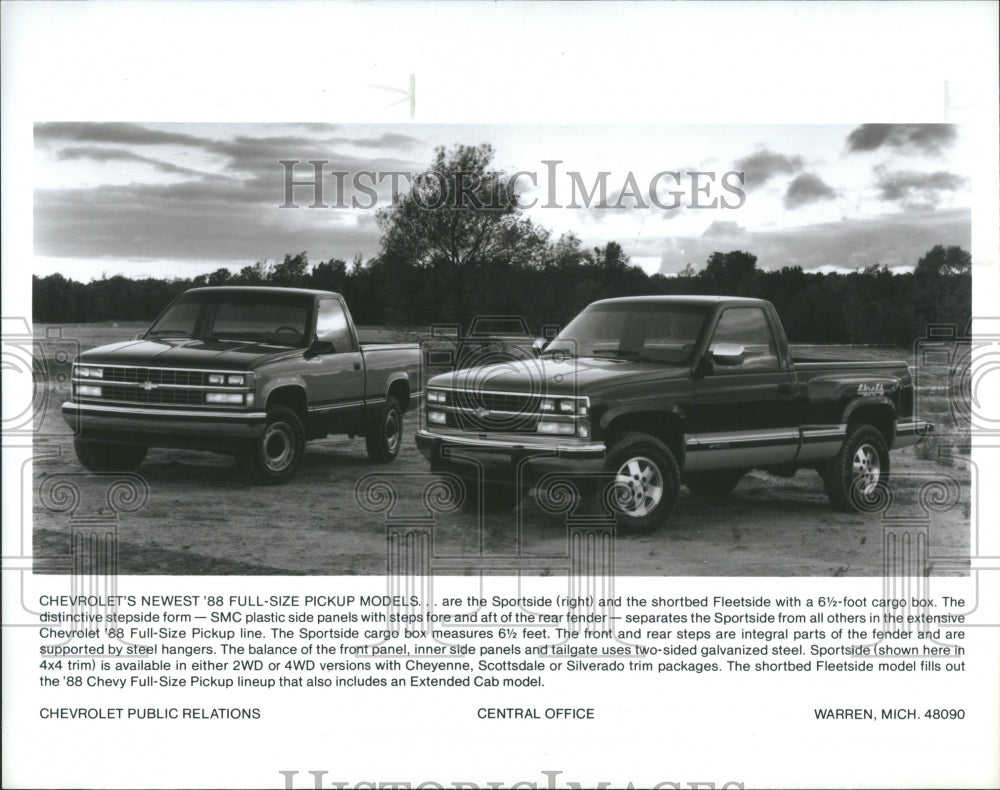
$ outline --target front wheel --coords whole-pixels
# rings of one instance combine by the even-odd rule
[[[368,456],[372,461],[383,463],[391,461],[397,457],[402,443],[403,431],[402,413],[398,402],[395,398],[390,396],[385,401],[376,420],[370,425],[366,435],[366,445]]]
[[[889,454],[888,447],[882,434],[875,427],[865,424],[858,424],[850,429],[838,454],[828,462],[823,472],[824,487],[829,500],[837,509],[849,512],[870,512],[887,503],[887,486],[889,475]]]
[[[246,464],[254,481],[263,484],[280,484],[288,481],[295,473],[304,453],[304,433],[301,420],[295,412],[283,406],[269,408],[266,425],[261,436],[254,440],[245,456]]]
[[[677,463],[670,449],[660,440],[648,434],[637,432],[629,432],[619,435],[611,446],[605,460],[605,471],[614,476],[610,485],[599,487],[603,505],[614,511],[617,524],[623,531],[644,532],[656,529],[666,521],[678,500],[680,485],[680,475]]]
[[[139,445],[124,445],[79,439],[74,439],[74,448],[79,461],[88,470],[92,472],[131,472],[138,468],[147,455],[148,447]]]

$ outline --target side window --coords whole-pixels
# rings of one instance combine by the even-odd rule
[[[345,312],[340,302],[334,298],[320,299],[317,315],[316,334],[317,339],[325,341],[332,341],[337,352],[350,351],[356,350]]]
[[[726,308],[718,323],[710,347],[720,343],[735,344],[743,347],[743,354],[734,360],[732,365],[721,369],[744,370],[748,369],[769,370],[779,369],[779,362],[773,335],[764,310],[758,307]]]

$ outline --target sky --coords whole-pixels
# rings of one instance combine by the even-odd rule
[[[632,262],[649,273],[675,274],[689,263],[699,270],[713,251],[752,251],[764,271],[795,265],[811,271],[848,271],[878,263],[904,273],[935,244],[971,246],[971,151],[961,126],[941,124],[637,126],[545,125],[82,123],[53,122],[34,125],[34,274],[59,273],[80,281],[119,274],[136,277],[190,277],[225,267],[235,271],[253,263],[305,251],[311,261],[369,259],[380,252],[376,210],[392,205],[392,180],[405,193],[410,175],[427,170],[438,146],[491,144],[496,168],[517,178],[526,215],[553,234],[575,233],[588,248],[618,241]],[[311,207],[317,196],[312,185],[295,186],[286,201],[286,171],[298,182],[314,179],[312,160],[323,162],[323,207]],[[343,199],[337,200],[337,178],[344,179]]]

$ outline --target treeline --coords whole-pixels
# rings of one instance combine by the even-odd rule
[[[549,247],[548,255],[530,264],[502,261],[478,268],[458,284],[447,267],[419,267],[386,254],[365,263],[328,260],[311,266],[305,253],[287,256],[277,265],[258,263],[234,273],[227,268],[193,278],[163,279],[116,276],[81,284],[58,274],[34,278],[33,303],[34,320],[44,322],[151,321],[175,295],[189,288],[210,285],[262,285],[333,290],[345,295],[357,323],[417,327],[438,323],[467,323],[476,314],[522,314],[536,332],[543,323],[564,324],[590,301],[614,296],[656,294],[713,294],[763,297],[775,303],[791,342],[872,344],[910,346],[929,323],[953,323],[963,330],[971,314],[970,254],[958,247],[933,247],[911,273],[894,275],[884,266],[875,265],[849,274],[809,273],[797,266],[768,271],[758,269],[756,256],[740,251],[714,253],[700,271],[690,266],[678,276],[651,275],[629,264],[618,243],[587,251],[572,237],[564,237]]]
[[[357,323],[413,327],[445,322],[467,327],[475,314],[522,315],[536,332],[542,324],[564,324],[589,302],[605,297],[654,294],[709,294],[763,297],[775,303],[792,342],[910,345],[929,323],[953,323],[965,328],[971,312],[970,253],[958,247],[935,246],[918,263],[913,273],[896,275],[878,264],[849,274],[808,273],[796,266],[776,269],[772,260],[762,272],[754,255],[743,251],[714,252],[700,271],[691,264],[678,276],[649,275],[631,264],[618,243],[587,249],[572,233],[556,239],[524,215],[511,177],[492,168],[493,150],[489,145],[459,146],[450,151],[438,147],[428,172],[435,177],[415,180],[410,191],[376,215],[381,235],[381,254],[368,261],[330,260],[311,265],[305,252],[287,256],[278,264],[259,262],[234,273],[227,268],[189,279],[132,279],[119,275],[82,284],[56,274],[34,279],[33,309],[36,322],[151,321],[177,293],[192,287],[229,284],[304,287],[337,291],[345,296]]]

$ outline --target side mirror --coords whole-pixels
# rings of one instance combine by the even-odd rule
[[[548,342],[548,341],[542,338],[535,338],[531,345],[531,349],[534,356],[537,357],[541,354]]]
[[[312,358],[321,355],[335,353],[335,344],[331,341],[327,341],[316,339],[308,348],[304,356],[307,358]]]
[[[735,366],[741,364],[745,349],[743,345],[735,343],[723,342],[712,344],[709,351],[713,362],[726,366]]]

